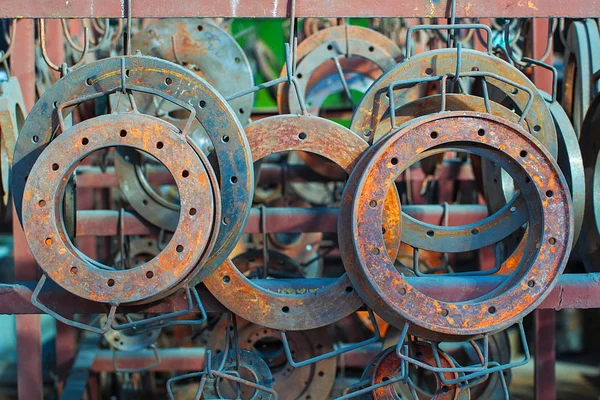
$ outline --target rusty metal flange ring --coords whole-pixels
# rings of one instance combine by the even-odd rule
[[[579,142],[581,146],[583,161],[585,172],[585,185],[587,189],[583,223],[579,240],[579,247],[583,262],[588,271],[595,272],[600,269],[600,150],[600,133],[599,129],[600,125],[600,96],[596,96],[595,100],[590,107],[583,123]]]
[[[334,384],[336,373],[337,359],[333,357],[299,368],[294,368],[288,363],[281,340],[281,332],[238,319],[239,348],[254,352],[265,361],[270,368],[273,375],[273,387],[281,399],[303,399],[326,400]],[[299,359],[306,359],[330,352],[335,347],[331,338],[325,327],[313,330],[289,332],[288,337],[291,349]],[[222,332],[226,329],[226,318],[222,318],[213,329],[205,347],[219,351],[223,351],[225,342]]]
[[[389,112],[388,87],[396,82],[420,79],[426,79],[432,76],[439,76],[456,73],[457,55],[457,49],[440,49],[419,54],[405,60],[379,78],[364,95],[353,116],[350,129],[362,137],[372,137],[376,140],[387,134],[392,128],[390,124]],[[534,94],[531,107],[526,117],[527,125],[531,134],[542,142],[554,158],[557,153],[557,136],[551,115],[544,99],[530,80],[519,70],[497,57],[475,50],[463,49],[461,53],[461,72],[479,71],[498,74],[502,76],[508,80],[532,90]],[[529,94],[521,90],[516,91],[514,86],[489,77],[485,79],[490,85],[498,88],[515,103],[520,110],[524,109],[529,99]],[[396,108],[400,108],[411,100],[412,93],[409,87],[399,87],[394,90],[394,103]]]
[[[584,21],[573,21],[568,31],[564,57],[564,71],[562,105],[573,124],[577,137],[580,137],[583,122],[590,105],[596,94],[600,92],[600,82],[592,82],[592,77],[596,71],[600,70],[600,57],[594,50],[600,48],[600,36],[596,20],[589,19]]]
[[[140,51],[144,54],[167,60],[185,66],[205,80],[217,90],[223,97],[227,97],[243,89],[253,87],[254,83],[251,67],[245,54],[234,38],[227,32],[215,24],[206,19],[160,19],[153,22],[132,37],[132,48]],[[254,100],[254,94],[254,93],[231,100],[229,103],[239,119],[245,125],[250,116]]]
[[[402,53],[400,49],[392,40],[376,31],[363,27],[348,25],[342,25],[324,29],[310,36],[299,45],[296,54],[297,62],[296,76],[299,83],[298,87],[303,98],[305,98],[311,86],[311,79],[315,71],[326,62],[338,57],[341,65],[345,64],[350,57],[358,57],[370,61],[379,67],[380,71],[386,71],[393,67],[402,57]],[[292,113],[297,113],[301,112],[295,88],[283,83],[278,88],[277,96],[278,108],[281,114]],[[350,62],[349,66],[355,69],[361,65]],[[287,73],[285,65],[280,75],[284,77]],[[334,67],[331,74],[337,71]],[[348,71],[347,67],[342,70]]]
[[[240,375],[243,372],[249,373],[250,377],[248,381],[269,389],[273,389],[273,376],[267,364],[257,355],[251,351],[240,349],[230,349],[227,353],[223,352],[215,355],[212,359],[212,366],[219,366],[225,356],[224,373],[235,371],[236,365],[236,360],[239,360],[239,365]],[[226,381],[218,376],[207,375],[206,383],[202,394],[205,399],[220,399],[235,398],[235,383],[231,381]],[[264,390],[256,389],[240,384],[241,394],[241,398],[248,398],[266,400],[271,400],[277,397],[272,393],[267,392]]]
[[[538,141],[518,126],[491,115],[468,112],[446,112],[418,119],[392,134],[359,163],[351,175],[344,193],[338,223],[340,249],[347,272],[357,291],[369,307],[376,310],[383,319],[397,327],[410,320],[419,337],[432,338],[447,335],[449,340],[501,330],[513,324],[537,306],[555,285],[566,264],[573,240],[573,217],[569,190],[563,176],[553,159]],[[526,247],[515,271],[487,295],[466,301],[453,303],[431,298],[416,290],[395,267],[390,258],[382,251],[384,244],[381,237],[381,217],[387,189],[397,176],[420,158],[420,154],[435,147],[442,150],[447,146],[478,154],[479,147],[496,150],[512,159],[512,164],[503,166],[512,175],[517,177],[522,170],[529,176],[519,186],[530,215]]]
[[[118,330],[110,329],[103,335],[106,340],[114,349],[127,352],[138,351],[145,349],[155,343],[160,335],[162,329],[156,329],[143,332],[137,332],[134,330]]]
[[[557,162],[568,184],[572,198],[574,217],[574,234],[573,245],[577,244],[583,222],[585,208],[586,188],[585,173],[583,163],[582,155],[577,134],[563,107],[557,101],[547,103],[551,112],[557,129],[558,137],[558,153]]]
[[[155,91],[189,105],[195,110],[197,119],[211,138],[218,163],[219,187],[222,198],[222,215],[214,249],[210,257],[194,278],[194,282],[200,282],[224,261],[238,242],[250,212],[254,179],[250,150],[241,125],[226,101],[208,84],[191,71],[170,62],[151,57],[136,56],[103,59],[78,68],[60,80],[45,93],[31,111],[20,134],[15,147],[12,182],[15,210],[22,221],[22,204],[25,181],[41,151],[47,146],[57,129],[57,115],[54,107],[85,96],[98,96],[104,93],[114,93],[125,89],[150,92]]]
[[[197,154],[175,127],[159,119],[139,114],[113,114],[87,120],[65,131],[47,146],[36,161],[25,186],[23,208],[23,227],[28,244],[39,265],[50,278],[66,290],[79,296],[94,301],[113,304],[119,304],[143,301],[172,289],[193,271],[207,248],[213,229],[215,206],[210,180],[205,166]],[[62,205],[67,179],[82,159],[96,150],[114,146],[129,146],[146,152],[161,160],[175,179],[181,198],[182,209],[177,230],[165,248],[158,256],[137,268],[126,270],[113,270],[96,268],[72,243],[65,229],[62,216]]]
[[[380,384],[400,374],[402,369],[401,365],[402,361],[395,353],[396,348],[390,347],[382,352],[376,357],[376,361],[365,370],[362,379],[370,379],[372,385]],[[428,394],[427,398],[438,400],[466,400],[471,398],[469,389],[464,390],[460,390],[457,385],[445,385],[435,374],[435,391]],[[410,390],[409,385],[398,382],[396,387],[392,384],[378,388],[372,391],[372,399],[397,399],[400,395],[410,397]],[[435,366],[436,362],[431,345],[423,342],[414,342],[411,346],[411,351],[415,354],[419,353],[419,360],[424,363]],[[444,368],[451,368],[455,367],[455,363],[449,355],[440,350],[439,355],[440,365]],[[443,372],[444,380],[449,381],[459,377],[459,374],[455,372]],[[425,393],[415,384],[417,393],[425,398]]]
[[[286,330],[301,330],[318,328],[330,324],[355,311],[361,306],[362,302],[355,292],[348,278],[345,274],[333,283],[314,292],[295,295],[277,293],[260,287],[244,277],[231,261],[227,260],[210,276],[205,280],[206,287],[219,301],[235,314],[246,320],[275,329]],[[318,117],[283,115],[263,119],[246,127],[246,135],[251,145],[253,159],[256,161],[272,153],[295,150],[311,152],[326,157],[343,168],[349,173],[369,145],[340,125]],[[397,193],[394,188],[387,196],[385,217],[379,229],[385,228],[385,247],[390,253],[390,257],[395,258],[399,245],[400,214]]]

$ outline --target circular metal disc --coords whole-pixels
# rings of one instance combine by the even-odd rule
[[[23,227],[28,244],[41,269],[55,282],[70,292],[92,301],[119,304],[143,301],[172,289],[178,284],[193,270],[204,253],[212,232],[213,218],[215,207],[209,178],[204,165],[197,154],[175,127],[159,119],[139,114],[113,114],[90,119],[68,129],[51,142],[44,150],[32,168],[25,187],[23,206]],[[136,268],[125,270],[113,270],[97,268],[75,247],[65,229],[62,204],[67,181],[81,160],[96,150],[115,146],[128,146],[144,151],[161,160],[175,179],[181,198],[181,207],[178,228],[164,250],[153,259]]]

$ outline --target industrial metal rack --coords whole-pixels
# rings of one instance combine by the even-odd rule
[[[0,18],[19,18],[17,42],[11,58],[12,71],[20,80],[27,108],[34,105],[34,18],[118,18],[209,17],[289,18],[290,3],[282,0],[230,0],[226,1],[132,0],[130,10],[126,0],[3,0],[0,4]],[[17,314],[18,366],[18,398],[31,400],[43,398],[41,353],[40,310],[32,305],[30,299],[38,277],[38,267],[29,250],[17,218],[13,219],[15,265],[17,284],[0,284],[0,314]],[[535,312],[536,353],[535,364],[535,399],[555,399],[556,388],[555,367],[555,311],[567,308],[600,308],[600,273],[563,274],[554,290]],[[455,16],[463,18],[519,17],[534,18],[535,35],[543,39],[535,42],[534,54],[540,55],[546,45],[547,17],[566,17],[575,18],[596,17],[600,16],[600,0],[507,0],[479,1],[457,0]],[[366,2],[361,0],[296,0],[297,17],[449,17],[450,0],[419,0],[402,2],[387,0]],[[79,353],[75,345],[73,328],[58,323],[56,342],[58,369],[64,375],[74,359],[74,368],[67,380],[65,393],[76,397],[86,387],[89,371],[112,370],[110,356],[83,343]],[[331,232],[336,230],[337,209],[287,210],[283,213],[268,213],[265,218],[267,232],[287,232],[290,226],[302,227],[307,231]],[[105,311],[96,304],[80,299],[49,284],[40,295],[44,302],[64,315]],[[118,214],[82,213],[78,218],[78,235],[113,235],[117,230]],[[163,362],[159,369],[198,370],[203,368],[203,351],[164,350],[161,354]],[[486,286],[486,277],[448,278],[440,290],[452,294],[457,300]],[[48,21],[49,52],[51,58],[62,59],[62,34],[58,20]],[[144,311],[153,312],[167,312],[185,308],[186,301],[179,295],[149,307]],[[92,185],[116,186],[116,179],[108,173],[92,171],[88,181],[84,175],[78,185]],[[547,70],[535,70],[534,79],[537,86],[550,92],[552,79]],[[147,233],[149,228],[127,214],[129,234]],[[201,291],[207,311],[222,311],[221,307],[207,291]],[[261,232],[259,215],[256,209],[249,221],[245,232]],[[421,208],[432,222],[440,219],[441,210],[436,206]],[[124,361],[130,367],[147,363],[146,353]],[[462,224],[481,215],[475,207],[472,212],[459,215]],[[293,179],[301,179],[301,171],[294,176],[295,171],[287,171]],[[423,291],[435,289],[423,287]]]

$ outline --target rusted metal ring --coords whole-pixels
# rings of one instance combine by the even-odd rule
[[[304,99],[315,81],[311,79],[314,73],[325,66],[322,65],[336,57],[340,57],[340,64],[344,66],[348,58],[355,56],[368,60],[378,66],[381,71],[386,71],[393,67],[402,57],[402,53],[400,49],[392,40],[376,31],[368,28],[350,25],[341,25],[323,29],[310,36],[299,45],[296,54],[297,63],[296,74],[299,83],[298,88]],[[300,106],[297,99],[296,89],[286,84],[281,84],[278,88],[277,96],[278,108],[281,114],[300,112]],[[349,66],[354,70],[360,71],[359,67],[362,63],[357,64],[350,62]],[[336,73],[336,68],[329,67],[329,74]],[[285,65],[280,75],[284,77],[287,73]],[[348,71],[347,67],[342,70]]]
[[[31,110],[15,146],[12,183],[15,208],[22,222],[22,205],[25,180],[42,150],[46,147],[58,129],[55,108],[66,102],[88,96],[122,91],[123,83],[128,90],[154,90],[191,106],[196,112],[196,118],[210,136],[217,158],[222,210],[218,233],[213,251],[206,263],[198,271],[192,282],[200,282],[225,260],[240,238],[251,208],[254,178],[250,150],[241,125],[228,104],[213,88],[191,71],[167,61],[139,55],[99,60],[81,67],[61,79],[47,91]]]
[[[253,87],[254,83],[251,67],[245,53],[236,41],[229,33],[207,19],[160,19],[154,21],[132,37],[132,48],[140,51],[144,54],[174,62],[190,69],[210,84],[225,98],[243,89]],[[228,102],[241,122],[245,124],[249,119],[254,100],[254,93],[232,100]]]
[[[11,199],[10,178],[10,174],[13,162],[13,155],[16,141],[20,130],[24,122],[26,111],[24,100],[19,81],[16,77],[10,77],[8,81],[4,82],[0,82],[0,131],[1,135],[0,139],[0,172],[2,196],[0,207],[0,216],[4,216],[6,209]]]
[[[518,126],[491,115],[468,112],[446,112],[418,119],[390,135],[382,145],[374,147],[351,174],[344,193],[338,223],[340,249],[347,272],[357,291],[369,307],[376,310],[381,317],[394,326],[400,327],[409,320],[421,338],[434,338],[445,335],[451,340],[501,330],[513,324],[537,306],[555,285],[566,264],[573,240],[573,220],[570,194],[565,180],[553,159],[538,141]],[[384,244],[381,237],[381,217],[387,189],[397,175],[419,159],[420,154],[434,147],[447,147],[459,147],[476,155],[480,147],[492,149],[509,156],[513,161],[512,165],[503,165],[507,172],[524,171],[530,178],[519,184],[529,212],[528,237],[523,254],[517,263],[517,269],[494,290],[483,296],[467,301],[452,303],[432,298],[414,289],[382,251]]]
[[[310,365],[298,368],[292,368],[289,364],[284,351],[280,332],[269,328],[238,319],[239,348],[254,352],[265,361],[270,368],[273,375],[274,389],[282,399],[291,399],[308,398],[316,400],[327,400],[335,380],[337,361],[335,357],[329,358]],[[291,349],[299,359],[306,359],[333,351],[334,346],[331,337],[325,328],[311,330],[289,332],[288,337]],[[213,329],[207,343],[207,348],[223,351],[224,347],[224,338],[222,334],[226,327],[226,318],[222,318]]]
[[[583,222],[585,208],[586,188],[586,183],[582,155],[577,134],[563,107],[557,102],[549,102],[548,105],[551,112],[557,129],[558,137],[558,153],[557,162],[568,184],[572,198],[574,217],[574,234],[573,245],[577,244]]]
[[[594,272],[600,269],[600,218],[600,141],[598,140],[600,133],[598,128],[600,127],[600,96],[596,96],[595,100],[590,107],[583,123],[579,143],[580,143],[585,173],[585,185],[587,189],[585,205],[585,211],[579,241],[579,246],[581,257],[586,269]]]
[[[564,71],[562,105],[568,116],[573,123],[577,137],[581,136],[582,125],[587,112],[596,94],[600,92],[600,82],[592,82],[592,75],[600,69],[600,57],[593,49],[600,48],[600,36],[597,23],[593,19],[584,21],[573,21],[568,31],[564,57]]]
[[[244,277],[231,261],[227,260],[210,276],[205,280],[206,287],[219,301],[235,314],[249,321],[275,329],[286,330],[301,330],[318,328],[332,323],[353,312],[361,306],[362,302],[355,292],[348,278],[345,274],[333,283],[316,291],[295,295],[277,293],[260,287]],[[283,115],[263,119],[246,127],[246,135],[251,145],[253,159],[256,161],[272,153],[294,150],[311,152],[328,158],[343,168],[349,173],[369,145],[340,125],[318,117]],[[399,245],[400,214],[397,194],[394,187],[387,197],[385,219],[379,227],[380,232],[385,228],[385,246],[391,257],[395,258]]]
[[[137,266],[139,263],[138,259],[151,259],[160,253],[159,244],[157,240],[152,238],[139,237],[128,241],[126,254],[118,253],[115,257],[114,265],[118,265],[125,262],[130,268]]]
[[[272,389],[273,385],[273,376],[267,364],[257,355],[251,351],[240,349],[231,349],[227,352],[222,352],[215,355],[212,359],[212,365],[216,366],[220,365],[226,355],[223,372],[226,373],[236,370],[236,360],[239,360],[239,369],[244,370],[250,373],[252,377],[249,381],[261,386]],[[221,383],[225,380],[218,376],[207,375],[206,383],[202,393],[205,399],[224,399],[233,397],[225,397],[222,391]],[[249,390],[248,394],[254,393],[252,399],[271,400],[275,398],[273,394],[260,389],[248,388],[241,383],[240,388],[243,394],[244,389]],[[234,394],[236,385],[231,383],[232,394]],[[242,398],[248,398],[243,395]]]
[[[215,206],[210,181],[206,168],[197,154],[175,127],[159,119],[139,114],[113,114],[90,119],[68,129],[50,143],[39,156],[28,178],[24,193],[23,212],[23,226],[28,244],[39,265],[52,280],[70,292],[93,301],[115,304],[120,304],[144,301],[174,288],[196,268],[208,245],[213,228],[213,218]],[[178,228],[171,240],[158,256],[137,268],[126,270],[112,270],[96,268],[73,244],[64,227],[62,216],[62,203],[67,181],[81,159],[99,149],[112,146],[129,146],[146,152],[161,160],[175,179],[181,198],[182,211],[179,217]]]
[[[457,49],[439,49],[416,55],[402,62],[379,78],[364,95],[353,116],[350,129],[362,137],[380,138],[390,132],[388,87],[396,82],[417,79],[426,79],[432,76],[439,76],[456,73],[457,57]],[[461,72],[479,71],[495,73],[515,83],[519,84],[532,90],[534,94],[531,108],[528,113],[526,119],[529,132],[543,143],[553,157],[557,155],[557,136],[551,115],[544,99],[530,80],[520,71],[499,58],[476,50],[464,49],[461,52]],[[519,109],[523,110],[529,98],[528,94],[521,90],[514,91],[515,87],[506,83],[490,78],[486,78],[487,83],[499,89],[516,104]],[[394,103],[397,109],[411,100],[412,92],[412,87],[399,88],[394,90]]]
[[[390,347],[379,354],[376,358],[375,362],[368,367],[363,374],[363,380],[370,379],[372,385],[379,384],[384,382],[400,374],[402,369],[401,365],[403,361],[395,354],[395,347]],[[471,398],[469,389],[464,390],[460,390],[457,385],[445,385],[434,373],[436,386],[434,393],[428,393],[428,398],[439,400],[465,400]],[[400,393],[397,393],[396,389],[393,384],[381,387],[372,391],[372,399],[393,399],[397,398],[401,395],[406,396],[410,396],[410,390],[407,384],[397,383]],[[418,355],[421,362],[434,366],[436,363],[431,345],[423,342],[413,342],[410,347],[410,351]],[[449,355],[439,350],[441,368],[451,368],[455,367],[455,363]],[[449,381],[458,377],[460,375],[455,372],[444,372],[443,376],[445,380]],[[417,392],[425,397],[425,393],[417,387]]]
[[[133,351],[140,351],[156,343],[161,332],[160,328],[142,332],[137,332],[133,329],[127,330],[119,330],[109,329],[104,335],[104,337],[109,344],[116,350],[132,352]]]

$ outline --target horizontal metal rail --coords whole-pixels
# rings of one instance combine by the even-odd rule
[[[503,277],[495,276],[461,276],[447,276],[442,278],[438,275],[429,277],[407,277],[411,285],[428,296],[455,302],[464,301],[484,294],[495,287]],[[552,309],[556,310],[572,308],[584,309],[600,308],[600,273],[564,274],[548,297],[541,303],[538,309]],[[107,312],[104,305],[79,298],[49,282],[40,295],[42,302],[61,314],[86,314]],[[37,314],[42,312],[32,305],[30,301],[35,282],[24,282],[11,284],[0,284],[0,314]],[[308,290],[323,287],[331,283],[332,279],[324,278],[320,279],[282,279],[254,280],[256,284],[274,291],[284,291],[288,294],[291,289],[303,294]],[[182,292],[164,300],[148,305],[133,307],[124,307],[118,311],[158,313],[164,313],[184,309],[187,304]],[[198,286],[199,292],[207,312],[224,312],[223,308],[203,286]]]
[[[132,0],[132,14],[133,18],[174,17],[235,17],[280,18],[289,17],[289,2],[284,0],[234,0],[212,1],[166,0]],[[409,1],[383,0],[367,2],[360,0],[298,0],[296,6],[296,17],[449,17],[451,0],[417,0]],[[600,0],[500,0],[488,1],[456,0],[456,17],[463,17],[596,17],[600,16]],[[0,18],[87,18],[96,17],[123,18],[127,16],[127,0],[1,0],[0,5]]]

